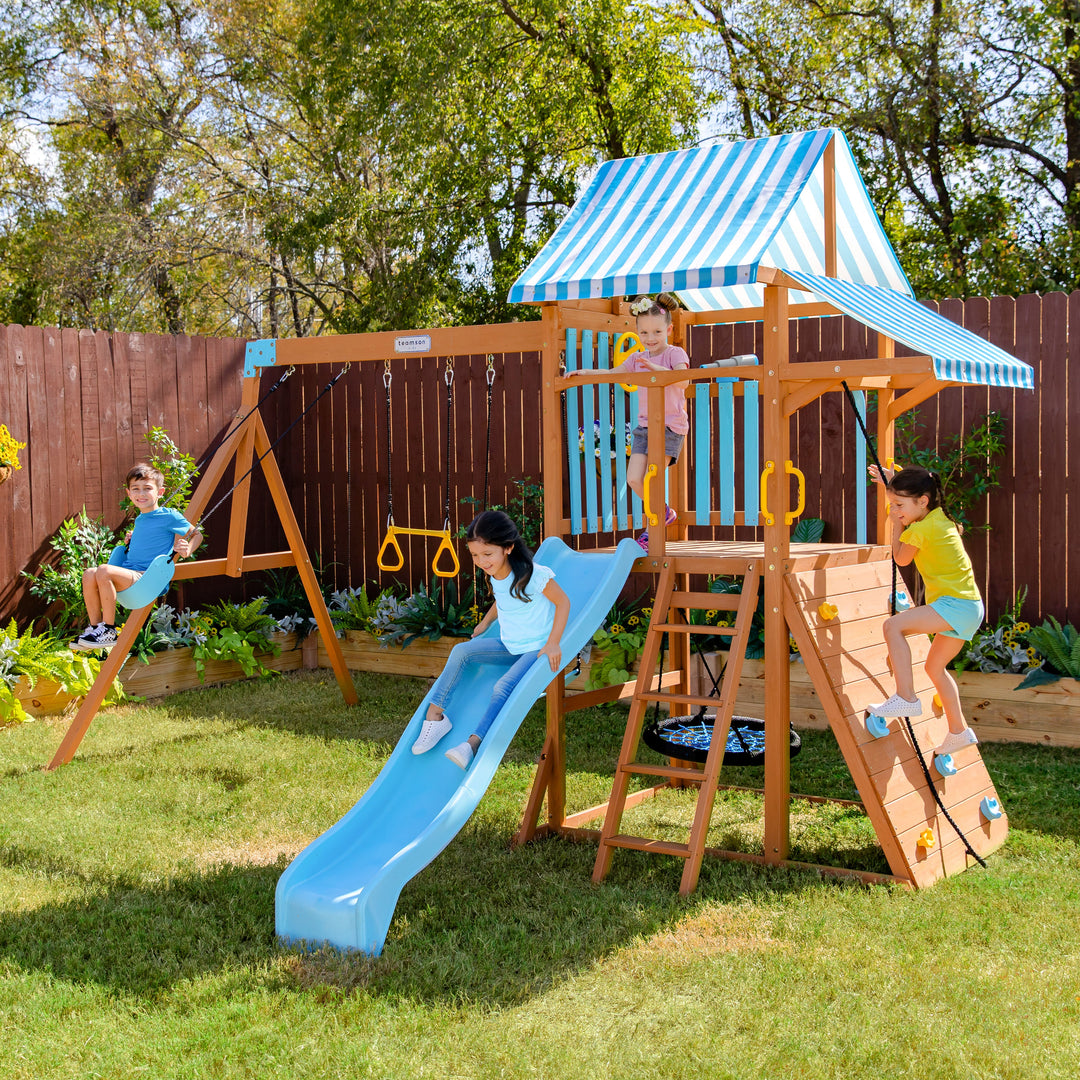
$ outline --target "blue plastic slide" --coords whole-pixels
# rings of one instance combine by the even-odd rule
[[[276,932],[286,942],[324,943],[379,955],[402,888],[449,844],[474,811],[527,712],[554,677],[546,657],[540,657],[513,691],[466,772],[444,757],[444,751],[467,738],[502,669],[469,667],[445,709],[455,726],[434,749],[420,756],[410,753],[427,710],[428,697],[417,709],[383,770],[357,804],[338,822],[304,849],[283,873],[276,890]],[[588,642],[619,595],[641,548],[633,540],[624,539],[613,553],[574,552],[557,538],[548,538],[536,553],[536,560],[552,568],[571,601],[570,619],[562,638],[562,658],[568,663]],[[486,632],[497,634],[497,623]]]

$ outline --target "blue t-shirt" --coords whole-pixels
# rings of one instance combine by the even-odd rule
[[[172,550],[174,535],[185,535],[193,527],[181,513],[171,507],[159,507],[155,510],[140,513],[135,520],[123,566],[139,573],[144,572],[155,558]]]
[[[531,601],[525,602],[510,593],[515,578],[512,572],[501,580],[490,578],[496,604],[502,642],[511,654],[518,655],[542,649],[547,642],[554,622],[555,605],[543,594],[543,589],[555,577],[553,569],[535,562],[532,575],[524,591]]]

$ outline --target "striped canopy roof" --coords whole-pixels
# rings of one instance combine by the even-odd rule
[[[901,342],[933,356],[939,379],[994,385],[1032,386],[1032,369],[918,304],[872,205],[845,137],[836,129],[825,129],[611,161],[601,165],[585,193],[511,288],[510,302],[597,298],[674,291],[693,312],[761,306],[764,288],[756,281],[759,264],[782,269],[807,286],[807,293],[791,292],[794,304],[818,296]],[[834,146],[837,266],[834,278],[825,278],[824,217],[824,151],[831,141]],[[867,286],[868,290],[843,289],[848,284]]]

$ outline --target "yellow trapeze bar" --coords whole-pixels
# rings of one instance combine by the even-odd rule
[[[390,524],[387,528],[387,533],[377,555],[377,565],[381,570],[394,571],[402,569],[404,565],[404,556],[397,538],[400,535],[441,537],[441,542],[436,550],[431,566],[432,572],[439,577],[448,578],[456,576],[460,571],[460,565],[456,551],[453,545],[449,528],[441,530],[431,530],[402,527]],[[385,561],[384,554],[388,549],[397,555],[397,561],[391,565]],[[442,569],[439,564],[443,560],[444,552],[449,554],[452,569]]]

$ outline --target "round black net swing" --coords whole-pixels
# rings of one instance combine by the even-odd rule
[[[702,705],[694,715],[660,717],[658,702],[653,711],[652,722],[642,731],[642,739],[649,748],[666,757],[702,763],[706,761],[711,745],[716,712]],[[745,716],[733,716],[726,741],[723,764],[734,766],[763,766],[765,754],[764,720]],[[711,696],[720,697],[719,680],[723,674],[723,668],[718,677],[714,677],[703,652],[699,651],[699,656],[712,684]],[[801,738],[793,726],[789,726],[789,753],[792,758],[801,750]],[[661,672],[663,669],[663,648],[661,654]]]

